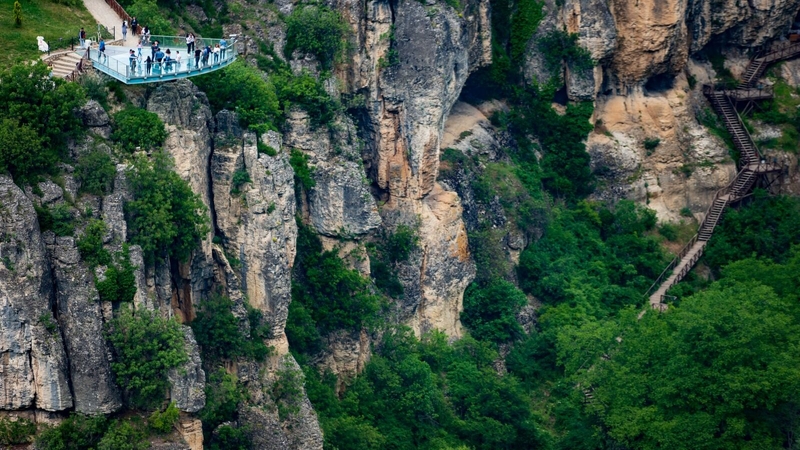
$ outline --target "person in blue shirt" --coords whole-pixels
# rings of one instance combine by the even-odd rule
[[[225,59],[227,44],[226,39],[222,38],[219,43],[221,60],[222,59],[223,61]]]
[[[99,56],[98,61],[102,59],[107,60],[107,56],[105,53],[105,44],[104,39],[101,38],[99,44]]]

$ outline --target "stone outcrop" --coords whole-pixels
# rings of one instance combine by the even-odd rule
[[[184,337],[184,349],[188,357],[187,361],[179,367],[170,370],[168,374],[170,385],[170,400],[175,402],[178,409],[185,412],[197,412],[205,406],[205,373],[201,366],[202,364],[199,348],[192,331],[188,326],[181,326]]]
[[[59,324],[62,330],[67,352],[69,356],[69,370],[74,399],[75,411],[85,414],[106,414],[114,412],[122,406],[121,397],[110,368],[110,352],[104,334],[103,317],[93,275],[81,261],[75,239],[71,237],[57,237],[47,232],[46,238],[52,264]]]
[[[68,383],[69,367],[60,330],[53,311],[52,279],[44,245],[32,203],[8,176],[0,175],[0,408],[13,410],[33,407],[48,411],[60,411],[73,407],[73,398]]]

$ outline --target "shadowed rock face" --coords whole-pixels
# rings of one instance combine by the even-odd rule
[[[119,409],[122,405],[119,391],[114,381],[109,358],[110,354],[104,334],[102,313],[93,275],[82,262],[73,237],[56,237],[49,232],[46,237],[56,283],[56,300],[58,307],[58,321],[62,329],[69,361],[70,377],[73,390],[75,411],[86,414],[111,413]]]
[[[68,384],[69,368],[60,329],[53,314],[52,279],[36,215],[32,203],[8,176],[0,175],[0,409],[14,410],[34,407],[48,411],[61,411],[73,406],[73,397]]]

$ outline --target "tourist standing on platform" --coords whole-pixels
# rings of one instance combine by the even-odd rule
[[[214,64],[218,63],[220,54],[220,48],[219,44],[216,44],[212,51],[213,53],[213,60]]]
[[[170,49],[166,49],[166,54],[163,58],[163,61],[164,71],[167,72],[172,68],[173,61],[172,61]]]
[[[186,38],[187,49],[187,53],[191,54],[194,49],[195,43],[195,37],[193,33],[189,33]]]
[[[134,16],[131,21],[131,32],[133,36],[137,36],[138,22],[135,16]]]
[[[145,26],[144,25],[143,33],[144,37],[144,41],[145,43],[149,43],[150,37],[150,32],[149,27]]]
[[[164,51],[163,53],[160,48],[157,48],[156,53],[155,51],[154,57],[155,61],[160,62],[162,62],[165,57]]]
[[[175,62],[177,69],[177,71],[180,71],[180,68],[182,60],[180,53],[176,49]]]
[[[203,52],[203,65],[206,66],[208,65],[209,58],[210,56],[211,50],[210,46],[206,46]]]
[[[227,41],[223,38],[222,38],[219,43],[221,59],[224,60],[226,55]]]
[[[158,41],[153,41],[151,44],[151,57],[154,58],[158,49]]]
[[[138,58],[141,59],[142,55],[142,41],[140,38],[139,41],[137,45],[138,54]]]
[[[129,52],[130,75],[133,75],[135,73],[136,67],[137,58],[135,53],[133,49],[132,48]]]
[[[83,27],[80,28],[79,37],[81,48],[85,48],[86,33]]]
[[[195,67],[199,68],[201,55],[202,52],[201,51],[198,47],[194,52],[195,56]]]
[[[123,38],[123,42],[127,40],[126,39],[128,29],[128,25],[126,20],[124,20],[121,27]]]
[[[107,57],[105,53],[105,42],[103,38],[100,38],[99,47],[99,56],[98,61],[102,59],[107,60]]]
[[[145,63],[146,69],[146,75],[148,75],[149,76],[151,72],[152,61],[150,57],[148,56],[146,59]]]

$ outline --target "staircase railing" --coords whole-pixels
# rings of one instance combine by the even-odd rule
[[[81,58],[76,64],[76,68],[69,74],[65,78],[69,81],[73,81],[71,82],[77,81],[78,77],[85,71],[89,62],[89,53],[88,48],[84,53]]]
[[[105,0],[106,2],[122,19],[127,21],[130,26],[132,18],[116,0]]]
[[[648,298],[655,292],[672,273],[674,269],[680,262],[684,256],[686,256],[694,245],[698,240],[699,234],[695,234],[690,240],[678,253],[675,257],[654,282],[643,296]]]

